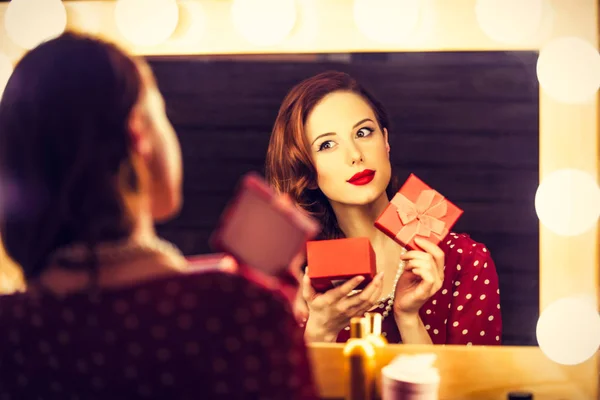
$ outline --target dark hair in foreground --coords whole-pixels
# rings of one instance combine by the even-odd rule
[[[25,55],[15,68],[0,102],[0,178],[3,184],[3,198],[0,204],[1,230],[7,253],[22,267],[26,277],[31,278],[40,274],[48,264],[48,259],[55,250],[72,243],[85,243],[92,249],[97,242],[123,239],[131,234],[132,226],[128,211],[126,193],[135,194],[139,182],[129,149],[128,125],[130,113],[138,101],[143,84],[136,62],[113,44],[79,34],[66,33],[37,47]]]

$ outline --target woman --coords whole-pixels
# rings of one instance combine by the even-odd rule
[[[336,72],[325,72],[301,82],[289,92],[280,108],[272,133],[267,153],[266,176],[279,192],[288,194],[306,211],[319,219],[323,226],[322,239],[349,237],[368,237],[376,253],[378,275],[359,295],[349,295],[359,282],[358,277],[323,294],[314,293],[308,277],[304,275],[302,296],[307,308],[305,338],[309,341],[344,341],[348,338],[349,320],[373,308],[384,315],[383,330],[389,342],[417,344],[477,344],[494,345],[500,343],[501,323],[497,272],[488,250],[465,235],[452,233],[438,246],[420,238],[416,242],[420,249],[408,252],[374,227],[374,221],[383,211],[395,193],[390,162],[389,117],[381,103],[347,74]]]
[[[16,398],[98,399],[165,398],[275,398],[315,398],[302,336],[288,304],[280,295],[244,277],[221,271],[183,274],[188,264],[176,247],[158,238],[152,225],[175,214],[180,207],[182,173],[180,149],[174,130],[166,117],[163,100],[148,66],[140,60],[134,60],[113,45],[76,34],[65,34],[30,51],[17,65],[0,102],[0,172],[3,179],[17,189],[14,201],[1,201],[2,229],[6,252],[22,267],[28,283],[28,292],[3,297],[0,301],[0,323],[3,333],[0,343],[0,393]]]

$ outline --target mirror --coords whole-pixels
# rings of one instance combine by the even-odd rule
[[[537,51],[483,51],[479,52],[440,52],[201,56],[148,58],[166,101],[168,113],[182,143],[185,171],[184,206],[179,218],[159,227],[159,233],[179,246],[186,255],[209,253],[208,238],[242,174],[252,170],[262,172],[270,132],[280,104],[288,90],[303,79],[326,70],[346,71],[369,89],[383,102],[392,118],[390,142],[395,173],[402,182],[412,171],[464,210],[464,214],[453,231],[467,233],[475,240],[486,244],[495,260],[500,282],[504,345],[535,345],[535,326],[539,313],[539,227],[534,205],[534,197],[539,181],[539,90],[536,75]]]

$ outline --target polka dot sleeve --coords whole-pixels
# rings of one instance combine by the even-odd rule
[[[473,242],[472,247],[463,253],[459,261],[458,272],[454,281],[454,290],[447,327],[447,344],[482,345],[500,345],[502,327],[498,279],[495,265],[487,248],[481,244]]]

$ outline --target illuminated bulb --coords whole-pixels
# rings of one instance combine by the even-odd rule
[[[539,29],[542,21],[543,0],[477,0],[475,8],[476,16],[479,25],[484,32],[492,39],[501,43],[516,44],[533,37]]]
[[[418,26],[422,4],[422,0],[355,0],[353,10],[355,23],[359,30],[366,36],[372,40],[383,43],[394,44],[404,39],[414,32]]]
[[[553,303],[543,311],[537,323],[536,334],[539,346],[543,353],[554,362],[565,365],[575,365],[583,362],[590,358],[598,349],[600,345],[600,317],[593,301],[580,298],[564,298]]]
[[[244,37],[248,42],[258,46],[271,46],[279,43],[286,39],[293,29],[295,25],[297,16],[297,5],[295,0],[234,0],[231,10],[234,27],[240,35]]]
[[[8,57],[4,54],[0,54],[0,97],[1,97],[8,81],[13,71],[13,67],[12,63]]]
[[[594,46],[584,40],[574,37],[563,37],[552,41],[541,49],[537,64],[537,76],[543,91],[549,96],[560,102],[575,104],[587,102],[593,100],[600,86],[600,54]]]
[[[199,42],[204,34],[206,27],[206,16],[201,3],[194,1],[183,1],[179,3],[180,9],[179,22],[176,33],[172,39],[172,43],[176,44],[179,42],[195,43]]]
[[[168,39],[173,33],[177,27],[179,16],[179,10],[176,0],[118,0],[115,9],[115,18],[118,29],[125,38],[133,44],[146,47],[159,45]]]
[[[12,0],[7,7],[4,18],[6,32],[12,41],[19,46],[25,49],[31,49],[43,42],[53,38],[63,33],[66,27],[67,17],[65,8],[60,0]]]
[[[104,4],[96,2],[79,2],[70,6],[69,8],[68,13],[69,28],[96,35],[100,33],[102,29],[102,9]]]
[[[540,184],[535,195],[535,208],[539,219],[544,226],[558,235],[567,236],[573,236],[581,234],[592,228],[596,223],[600,214],[600,190],[594,177],[582,171],[571,169],[562,169],[549,174]]]

